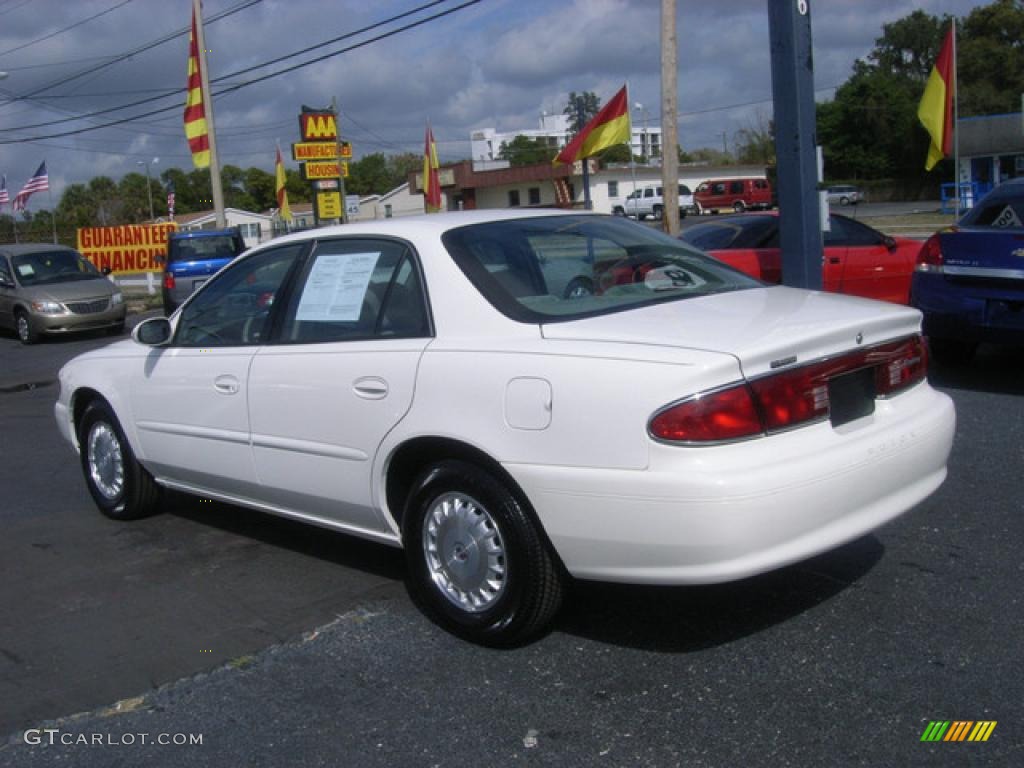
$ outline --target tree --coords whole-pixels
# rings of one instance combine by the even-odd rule
[[[756,121],[737,131],[734,137],[734,143],[736,159],[739,163],[772,166],[776,164],[774,121],[766,121],[763,116],[759,113]]]
[[[599,153],[599,157],[602,163],[606,164],[615,163],[628,163],[635,159],[632,155],[630,145],[624,144],[614,145]]]
[[[563,110],[563,114],[569,117],[571,130],[574,134],[580,132],[586,124],[598,114],[601,108],[601,100],[594,92],[586,91],[579,94],[573,91],[569,95],[566,107]]]
[[[556,150],[554,147],[550,147],[545,139],[540,137],[532,138],[522,135],[518,135],[510,142],[503,142],[499,150],[498,158],[509,162],[513,167],[531,165],[552,161]]]
[[[957,43],[958,68],[961,86],[959,90],[961,116],[1009,113],[1019,111],[1021,95],[1024,89],[1024,5],[1014,0],[996,0],[988,5],[975,8],[965,19]]]
[[[346,191],[353,194],[365,195],[374,194],[383,194],[393,188],[391,185],[392,177],[388,169],[387,158],[381,153],[375,153],[365,156],[359,160],[350,164],[350,173],[346,186]]]

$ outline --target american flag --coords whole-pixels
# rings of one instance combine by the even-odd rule
[[[36,172],[26,183],[14,198],[12,206],[15,211],[21,211],[25,210],[28,199],[33,193],[43,191],[49,190],[48,177],[45,161],[39,167]]]
[[[0,206],[1,206],[10,202],[9,195],[7,190],[6,179],[6,175],[2,175],[4,176],[0,176]]]

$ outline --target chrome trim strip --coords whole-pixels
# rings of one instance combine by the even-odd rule
[[[357,449],[341,446],[310,441],[264,435],[253,435],[252,440],[253,448],[263,448],[286,451],[290,453],[298,453],[329,458],[353,461],[366,461],[370,458],[366,453]]]
[[[148,421],[138,421],[135,426],[140,430],[153,433],[196,438],[246,445],[250,443],[249,433],[229,430],[224,430],[198,426]]]
[[[1004,269],[973,267],[965,267],[944,265],[944,273],[948,275],[989,278],[1010,279],[1024,279],[1024,270],[1016,269]]]

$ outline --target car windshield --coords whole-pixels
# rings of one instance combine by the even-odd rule
[[[230,259],[241,253],[237,238],[231,234],[188,237],[172,237],[169,244],[169,261],[174,262],[194,261],[223,258]]]
[[[515,320],[533,323],[577,319],[646,305],[756,287],[761,284],[675,239],[648,227],[616,217],[580,215],[517,219],[472,225],[451,230],[443,236],[444,245],[473,284],[497,309]]]
[[[23,287],[98,278],[103,277],[92,264],[76,252],[72,251],[58,250],[56,251],[45,251],[14,256],[12,260],[13,269]]]

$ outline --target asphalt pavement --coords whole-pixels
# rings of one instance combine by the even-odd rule
[[[105,339],[68,340],[23,349],[12,337],[0,337],[0,428],[4,447],[0,481],[0,766],[76,765],[219,766],[510,766],[523,764],[569,766],[1014,766],[1024,764],[1024,607],[1020,593],[1024,531],[1024,352],[989,348],[969,370],[933,370],[932,380],[958,404],[958,427],[948,480],[934,496],[889,526],[831,553],[770,574],[728,585],[668,589],[578,583],[552,633],[526,648],[500,652],[467,645],[438,630],[415,610],[402,587],[402,558],[394,550],[231,507],[175,497],[160,516],[129,524],[113,523],[95,512],[70,449],[62,445],[53,423],[54,377],[62,360]],[[997,721],[985,743],[922,743],[920,737],[931,720]]]

